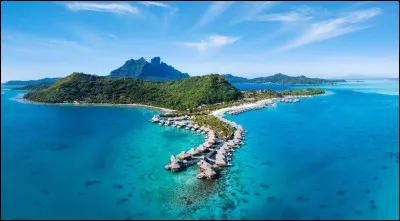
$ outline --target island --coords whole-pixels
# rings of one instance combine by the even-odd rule
[[[260,90],[240,91],[233,86],[222,76],[218,74],[213,74],[168,81],[150,81],[133,78],[112,78],[81,73],[74,73],[44,88],[34,89],[25,94],[24,98],[30,101],[43,103],[84,105],[89,104],[145,105],[157,108],[163,108],[164,112],[149,120],[162,126],[169,126],[201,133],[206,137],[204,143],[197,147],[193,147],[176,155],[171,155],[169,162],[164,168],[174,172],[180,172],[191,166],[198,165],[198,178],[216,179],[223,168],[231,165],[233,154],[244,142],[246,131],[242,126],[223,118],[224,113],[233,114],[240,114],[247,111],[276,106],[277,102],[288,103],[298,103],[302,99],[325,93],[322,89],[310,88],[306,89],[277,91],[269,90]]]
[[[26,86],[31,85],[49,85],[61,79],[62,78],[42,78],[44,79],[33,80],[29,80],[25,81],[21,80],[13,80],[5,82],[4,85],[22,85]]]
[[[332,80],[316,78],[309,78],[303,75],[295,77],[290,76],[279,73],[274,75],[266,77],[261,77],[250,79],[242,77],[240,77],[229,74],[221,75],[231,83],[241,83],[264,84],[271,84],[292,85],[320,85],[333,84],[341,82],[345,82],[347,81],[343,80],[338,79]]]

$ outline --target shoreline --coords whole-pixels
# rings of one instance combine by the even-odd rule
[[[270,99],[266,99],[251,103],[241,105],[237,106],[233,106],[219,109],[211,112],[209,115],[214,115],[212,116],[218,117],[218,116],[222,117],[225,112],[237,109],[245,108],[249,108],[254,107],[260,104],[269,101],[271,101],[276,98],[268,98]]]
[[[120,104],[100,103],[48,103],[31,101],[24,98],[20,98],[22,101],[33,104],[48,105],[66,105],[85,106],[116,106],[135,107],[140,107],[144,108],[155,109],[163,111],[169,113],[176,111],[171,109],[153,106],[149,105],[139,104],[132,103],[134,104]]]

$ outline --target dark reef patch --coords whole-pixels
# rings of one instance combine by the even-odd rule
[[[268,166],[273,165],[271,162],[267,161],[268,162],[262,162],[263,167],[264,166]]]
[[[127,202],[129,200],[126,198],[122,198],[118,200],[117,199],[117,204],[119,204],[119,205]]]
[[[275,199],[275,197],[271,196],[267,198],[267,201],[274,201]]]
[[[123,185],[121,184],[116,184],[118,185],[114,185],[114,188],[118,189],[122,189],[123,187]]]
[[[97,180],[94,180],[92,181],[89,180],[85,182],[84,186],[87,187],[92,186],[98,184],[102,183],[101,182]]]

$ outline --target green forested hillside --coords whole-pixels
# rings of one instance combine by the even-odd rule
[[[202,104],[211,104],[220,102],[236,100],[242,97],[242,94],[220,75],[214,74],[198,77],[193,77],[179,80],[162,82],[154,82],[131,78],[110,78],[80,73],[74,73],[69,76],[54,83],[50,87],[38,90],[32,91],[24,96],[26,99],[38,102],[53,103],[73,102],[76,101],[90,103],[102,103],[123,104],[134,103],[151,105],[179,110],[184,110],[188,108],[194,108]]]

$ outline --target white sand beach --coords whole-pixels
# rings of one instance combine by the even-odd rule
[[[217,117],[220,116],[222,116],[225,112],[238,109],[247,108],[251,108],[261,104],[267,102],[271,101],[272,103],[272,99],[264,99],[266,100],[261,100],[253,103],[238,105],[240,106],[233,106],[216,110],[212,112],[211,111],[211,115],[213,115]]]

